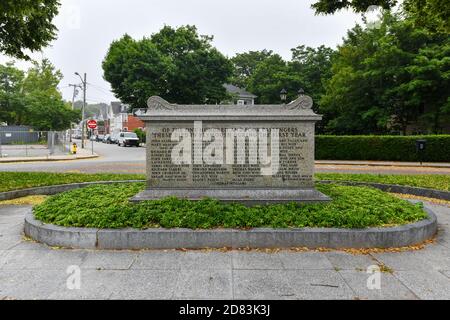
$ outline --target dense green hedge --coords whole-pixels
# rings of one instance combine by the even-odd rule
[[[421,139],[427,140],[426,147],[424,152],[422,161],[427,162],[450,162],[450,135],[405,136],[340,136],[316,135],[315,156],[317,160],[374,160],[397,161],[420,161],[419,157],[416,151],[416,140]]]

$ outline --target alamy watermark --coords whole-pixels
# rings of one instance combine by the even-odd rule
[[[71,4],[64,4],[60,9],[60,11],[56,19],[57,24],[70,30],[77,30],[81,28],[81,9],[79,5]]]
[[[367,281],[366,285],[369,290],[381,290],[381,271],[379,266],[377,265],[369,265],[367,269],[366,273],[371,275],[367,278]]]
[[[81,270],[79,266],[77,265],[71,265],[67,267],[66,272],[69,276],[66,280],[66,285],[67,289],[72,290],[79,290],[81,287]]]
[[[366,10],[363,16],[366,22],[366,27],[369,29],[377,29],[381,27],[382,21],[382,7],[375,5],[370,5]]]
[[[193,131],[186,128],[179,128],[174,130],[171,135],[171,141],[178,142],[171,151],[171,159],[173,164],[181,165],[186,164],[228,165],[237,164],[246,164],[247,145],[248,147],[248,164],[253,165],[260,164],[260,169],[261,175],[274,175],[278,173],[279,167],[279,129],[275,128],[268,129],[264,128],[255,129],[231,128],[225,129],[225,133],[221,130],[213,128],[203,130],[203,126],[202,121],[194,121],[194,126]]]

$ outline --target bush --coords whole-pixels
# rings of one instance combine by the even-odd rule
[[[34,208],[35,217],[43,222],[64,226],[104,228],[150,228],[154,227],[175,228],[234,228],[271,227],[277,228],[300,227],[324,227],[357,228],[393,226],[413,222],[426,218],[421,203],[414,204],[376,189],[367,187],[354,187],[329,184],[317,184],[317,189],[334,199],[330,203],[302,204],[293,203],[248,207],[238,203],[224,203],[208,198],[197,201],[191,201],[172,197],[137,203],[131,203],[127,200],[145,187],[144,183],[130,183],[92,186],[61,193],[50,197]]]
[[[145,143],[146,141],[146,132],[139,128],[133,130],[136,135],[138,136],[139,140],[141,143]]]
[[[315,158],[318,160],[373,160],[396,161],[405,161],[444,162],[450,162],[450,135],[403,136],[341,136],[317,135],[315,142]],[[416,140],[423,139],[427,141],[425,150],[421,160],[416,150]]]

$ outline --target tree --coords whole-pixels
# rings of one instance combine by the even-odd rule
[[[55,40],[57,28],[52,22],[53,18],[57,15],[60,4],[58,0],[2,0],[0,3],[0,51],[8,55],[16,58],[29,60],[29,56],[23,50],[37,51],[48,45],[50,41]]]
[[[436,133],[441,133],[441,128],[449,124],[450,122],[450,39],[446,37],[437,42],[434,38],[435,43],[420,49],[407,69],[410,79],[400,88],[405,91],[405,95],[408,99],[410,105],[419,108],[419,114],[416,119],[422,126],[429,129],[429,131]]]
[[[223,86],[231,76],[232,68],[230,61],[211,45],[212,37],[199,35],[195,26],[183,26],[176,29],[166,26],[158,32],[141,40],[135,40],[127,35],[112,43],[102,64],[105,79],[109,82],[117,98],[134,108],[146,106],[147,99],[153,95],[158,95],[171,102],[178,103],[218,103],[226,97],[226,92]]]
[[[404,0],[402,3],[402,11],[407,17],[411,18],[415,25],[426,28],[434,32],[434,31],[449,33],[450,31],[450,7],[448,4],[448,0]],[[316,14],[331,14],[343,9],[351,9],[355,12],[360,13],[365,13],[370,6],[378,6],[387,10],[391,9],[399,2],[396,0],[319,0],[313,4],[311,8],[315,9]]]
[[[426,131],[439,133],[448,105],[449,79],[448,38],[436,33],[430,33],[427,29],[415,27],[414,22],[408,19],[402,19],[397,15],[386,12],[379,28],[364,28],[357,26],[349,31],[343,45],[338,48],[338,54],[332,66],[333,76],[326,84],[326,93],[321,100],[321,112],[325,114],[326,127],[329,132],[341,134],[375,133],[406,132],[408,125],[422,121]]]
[[[272,51],[263,50],[262,52],[251,52],[236,55],[232,60],[236,58],[235,67],[238,66],[238,71],[234,71],[244,82],[246,88],[253,93],[258,96],[257,103],[280,103],[280,91],[284,88],[287,92],[287,100],[289,101],[297,98],[299,89],[302,88],[306,93],[312,97],[317,108],[319,101],[325,90],[323,85],[324,81],[331,77],[331,59],[334,53],[333,49],[323,46],[312,48],[301,45],[292,49],[292,57],[291,61],[284,61],[280,55],[271,53]]]
[[[0,64],[0,122],[5,122],[11,125],[29,125],[38,130],[61,130],[69,128],[71,122],[77,122],[80,118],[80,111],[71,109],[70,105],[64,102],[60,93],[57,88],[62,76],[60,72],[45,58],[40,62],[33,62],[33,66],[25,73],[15,68],[13,64],[9,63],[4,66]]]
[[[23,81],[22,88],[25,98],[26,112],[24,116],[23,123],[33,126],[35,129],[44,131],[57,130],[63,130],[69,128],[71,123],[79,121],[81,119],[79,110],[72,110],[70,104],[63,101],[62,96],[57,87],[63,77],[61,72],[54,67],[49,60],[45,58],[38,62],[34,60],[33,65],[28,71]]]
[[[390,9],[396,5],[397,0],[319,0],[310,6],[315,10],[317,14],[332,14],[339,10],[346,9],[351,9],[355,12],[363,13],[367,10],[369,6],[373,6],[373,5],[382,7],[384,9]]]
[[[45,58],[40,61],[33,61],[32,64],[33,65],[28,71],[22,85],[22,90],[26,93],[30,93],[36,91],[61,99],[63,98],[57,87],[63,78],[63,74],[58,70],[54,66],[48,59]]]
[[[315,109],[318,110],[320,105],[320,100],[325,91],[324,84],[332,75],[331,71],[332,59],[335,53],[333,49],[322,45],[316,48],[308,47],[301,45],[291,49],[292,53],[292,58],[288,65],[289,65],[289,73],[297,78],[294,82],[297,87],[296,91],[301,87],[308,95],[312,97],[315,104]]]
[[[0,64],[0,123],[19,123],[23,117],[24,110],[22,89],[22,85],[24,77],[24,73],[20,70],[14,67],[14,63],[10,62],[3,65]]]
[[[172,66],[169,58],[162,55],[150,39],[145,38],[140,41],[136,41],[128,35],[124,35],[121,39],[115,41],[111,44],[108,52],[102,64],[104,72],[104,79],[109,82],[116,97],[120,98],[123,103],[129,104],[134,107],[145,107],[148,97],[155,95],[159,95],[163,96],[168,91],[167,84],[169,80],[169,73],[172,73]]]
[[[450,33],[450,7],[447,0],[405,0],[403,3],[403,9],[406,15],[413,21],[416,26],[428,29],[433,32],[441,32],[446,34]]]
[[[258,64],[255,70],[249,79],[248,86],[249,91],[258,96],[257,101],[258,103],[263,104],[280,103],[280,92],[283,88],[287,90],[290,95],[293,91],[291,87],[292,85],[292,78],[290,78],[287,62],[283,60],[281,56],[277,54],[273,54]],[[294,90],[297,92],[298,88]]]
[[[262,51],[251,51],[243,53],[239,53],[234,56],[231,60],[233,64],[234,68],[233,75],[230,83],[242,88],[247,88],[249,85],[249,80],[260,63],[265,60],[273,54],[272,50],[263,49]]]
[[[46,94],[45,92],[34,91],[25,97],[26,108],[26,112],[23,123],[33,126],[36,130],[47,131],[55,130],[58,131],[68,129],[71,123],[76,122],[80,120],[80,112],[77,110],[72,110],[69,103],[64,102],[63,100],[55,96]]]

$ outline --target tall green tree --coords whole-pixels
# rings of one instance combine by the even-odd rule
[[[61,72],[55,68],[53,64],[47,59],[43,59],[38,62],[34,61],[32,66],[28,71],[22,85],[24,97],[24,101],[26,113],[24,114],[23,124],[32,125],[35,129],[44,131],[55,130],[64,130],[69,128],[71,123],[79,121],[81,119],[79,110],[72,110],[70,104],[63,101],[62,96],[57,87],[63,77]]]
[[[403,3],[403,10],[407,16],[411,19],[416,26],[427,29],[433,32],[437,32],[449,34],[450,32],[450,6],[447,0],[405,0]]]
[[[4,65],[0,65],[0,123],[4,122],[9,124],[20,123],[24,113],[24,96],[22,92],[22,86],[25,75],[22,71],[16,68],[12,62],[9,62]]]
[[[326,127],[329,132],[341,134],[346,133],[354,134],[363,133],[387,133],[395,131],[406,133],[408,125],[424,121],[425,130],[431,132],[440,132],[447,109],[449,86],[449,77],[448,38],[436,33],[431,33],[423,28],[417,28],[413,21],[385,12],[380,28],[365,28],[358,26],[349,31],[343,45],[338,48],[338,54],[332,66],[333,75],[326,85],[326,93],[321,100],[321,112],[325,114]]]
[[[273,54],[272,50],[264,49],[260,51],[251,51],[237,54],[233,57],[231,59],[234,69],[232,78],[231,83],[241,88],[246,89],[249,85],[249,80],[255,71],[257,67],[261,62],[265,60]]]
[[[404,0],[402,3],[402,12],[413,21],[415,25],[433,31],[449,33],[450,31],[450,7],[447,0]],[[369,7],[375,5],[387,10],[392,9],[400,1],[394,0],[318,0],[311,5],[317,14],[331,14],[343,9],[350,9],[355,12],[362,13],[366,12]]]
[[[25,102],[26,106],[26,115],[25,113],[23,124],[29,125],[38,130],[47,131],[54,130],[58,131],[67,129],[70,127],[71,123],[79,121],[81,117],[79,110],[72,110],[69,103],[65,102],[61,99],[54,95],[49,95],[44,92],[34,91],[26,96]]]
[[[22,86],[24,93],[30,93],[38,91],[47,95],[62,99],[61,93],[59,91],[57,87],[63,78],[63,75],[59,69],[58,71],[55,67],[48,59],[45,58],[39,61],[32,61],[32,67],[28,70],[23,82]]]
[[[38,130],[61,130],[69,128],[71,122],[77,122],[80,118],[80,112],[77,110],[72,110],[69,104],[63,101],[61,94],[58,90],[57,87],[63,75],[46,59],[39,62],[33,62],[33,66],[25,73],[18,69],[11,63],[4,65],[0,65],[0,122],[4,122],[10,125],[29,125]]]
[[[334,50],[323,45],[316,48],[308,47],[301,45],[291,49],[292,53],[292,58],[289,64],[289,73],[297,78],[294,82],[297,89],[301,87],[308,95],[312,97],[315,102],[315,109],[318,111],[320,100],[325,91],[324,83],[332,76],[331,68],[332,64],[332,59],[334,55]]]
[[[112,43],[102,64],[105,79],[110,83],[113,91],[118,98],[132,107],[145,107],[148,97],[156,94],[171,102],[178,103],[218,103],[226,97],[226,92],[223,86],[231,76],[232,68],[230,61],[211,45],[212,37],[199,35],[195,26],[183,26],[176,29],[165,25],[159,32],[141,40],[135,40],[127,35]]]
[[[279,54],[273,54],[257,65],[248,82],[248,90],[257,96],[257,103],[262,104],[280,103],[280,91],[283,89],[287,90],[289,94],[299,89],[292,89],[293,81],[289,74],[288,64]]]
[[[115,41],[111,44],[107,54],[102,64],[104,72],[104,79],[109,82],[116,97],[120,98],[122,102],[132,105],[134,107],[145,107],[147,98],[153,95],[161,95],[167,91],[167,84],[169,80],[169,73],[172,73],[172,66],[169,58],[164,56],[156,47],[151,39],[145,38],[139,41],[134,40],[129,35],[125,35],[120,39]]]
[[[244,79],[244,87],[253,93],[258,96],[257,103],[280,103],[280,91],[284,88],[287,92],[287,100],[289,101],[297,98],[299,89],[301,88],[314,99],[317,108],[320,99],[324,92],[324,81],[331,77],[331,61],[334,51],[330,48],[323,46],[316,48],[312,48],[301,45],[292,49],[292,59],[289,61],[284,61],[280,55],[274,54],[270,51],[265,50],[261,52],[252,52],[235,55],[237,56],[232,59],[239,58],[240,66],[247,66],[234,72]]]
[[[317,14],[332,14],[339,10],[346,9],[350,9],[356,12],[362,13],[366,11],[368,7],[373,5],[382,7],[384,9],[390,9],[397,4],[398,0],[318,0],[310,6],[315,10]]]
[[[57,27],[52,23],[53,18],[57,15],[60,4],[58,0],[2,0],[0,3],[0,51],[9,56],[21,59],[29,59],[29,57],[25,52],[25,50],[37,51],[46,46],[56,38]]]

